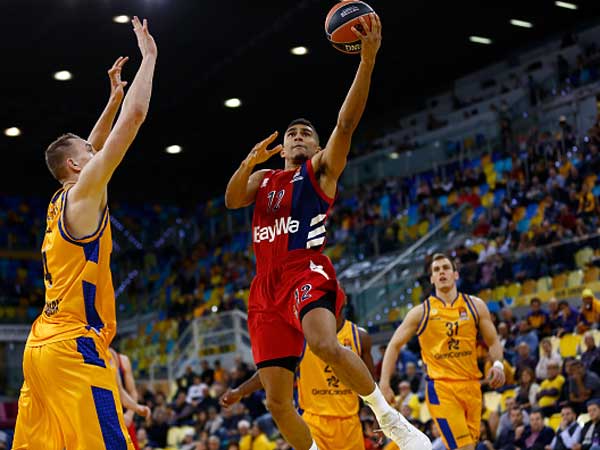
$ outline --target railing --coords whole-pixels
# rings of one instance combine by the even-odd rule
[[[211,315],[194,319],[183,332],[170,353],[165,357],[157,354],[149,366],[149,377],[151,382],[161,379],[167,379],[173,381],[184,373],[187,366],[192,366],[199,374],[200,368],[200,360],[220,359],[224,366],[232,364],[234,358],[237,354],[247,361],[252,361],[249,335],[247,329],[247,315],[240,311],[236,310],[229,312]]]

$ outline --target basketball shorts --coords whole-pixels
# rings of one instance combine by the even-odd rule
[[[448,449],[456,449],[471,444],[476,445],[479,439],[482,408],[482,395],[479,381],[475,380],[460,381],[438,380],[427,380],[426,399],[430,415],[438,427],[443,441]]]
[[[25,348],[23,361],[24,381],[19,398],[17,419],[13,446],[14,450],[29,449],[64,450],[134,450],[125,422],[114,370],[109,363],[110,356],[108,350],[92,331],[84,336],[74,339]]]
[[[282,361],[297,361],[304,349],[304,337],[301,324],[301,320],[305,313],[317,306],[328,307],[337,317],[343,307],[345,296],[338,283],[333,265],[327,256],[314,251],[297,250],[291,252],[284,260],[267,272],[257,274],[251,285],[249,302],[248,325],[254,360],[259,368],[271,365],[285,367],[295,371],[295,362],[291,368],[287,363],[278,363]]]
[[[302,416],[304,420],[307,424],[316,443],[319,449],[334,450],[365,450],[364,439],[361,423],[358,414],[344,418],[316,415],[305,411]]]

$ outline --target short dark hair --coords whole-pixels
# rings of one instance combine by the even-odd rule
[[[48,146],[45,152],[45,159],[48,169],[56,180],[60,182],[67,176],[67,172],[65,164],[66,157],[70,154],[71,144],[71,140],[76,139],[80,139],[80,137],[72,133],[66,133],[59,137]]]
[[[308,119],[302,118],[298,118],[293,120],[292,120],[288,126],[287,125],[286,131],[293,126],[298,124],[303,125],[310,127],[313,131],[315,135],[318,144],[319,140],[319,136],[317,131],[315,127]]]
[[[533,297],[530,301],[530,305],[533,305],[534,303],[541,304],[541,300],[537,297]]]
[[[443,253],[435,253],[432,257],[430,265],[430,270],[433,263],[434,262],[443,259],[448,259],[451,263],[453,271],[457,271],[457,267],[455,262],[452,258],[447,255]]]
[[[533,414],[540,414],[540,415],[543,419],[544,417],[543,411],[540,408],[536,407],[537,408],[532,408],[529,414],[531,416]]]
[[[566,404],[562,406],[561,410],[564,409],[570,409],[575,415],[576,413],[575,407],[571,404]]]

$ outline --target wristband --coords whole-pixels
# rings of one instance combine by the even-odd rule
[[[493,368],[494,367],[500,370],[504,371],[504,367],[502,362],[500,360],[496,360],[493,364]]]

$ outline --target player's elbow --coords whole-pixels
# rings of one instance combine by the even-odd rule
[[[351,135],[354,131],[357,125],[357,122],[351,119],[340,116],[338,119],[336,126],[338,132],[348,135]]]
[[[139,126],[140,125],[144,122],[147,116],[147,109],[145,108],[141,105],[137,105],[132,108],[132,109],[130,113],[130,120],[135,124]]]
[[[225,199],[225,205],[227,209],[233,210],[241,208],[243,206],[240,201],[239,201],[233,197],[235,196],[229,195],[226,192]]]

